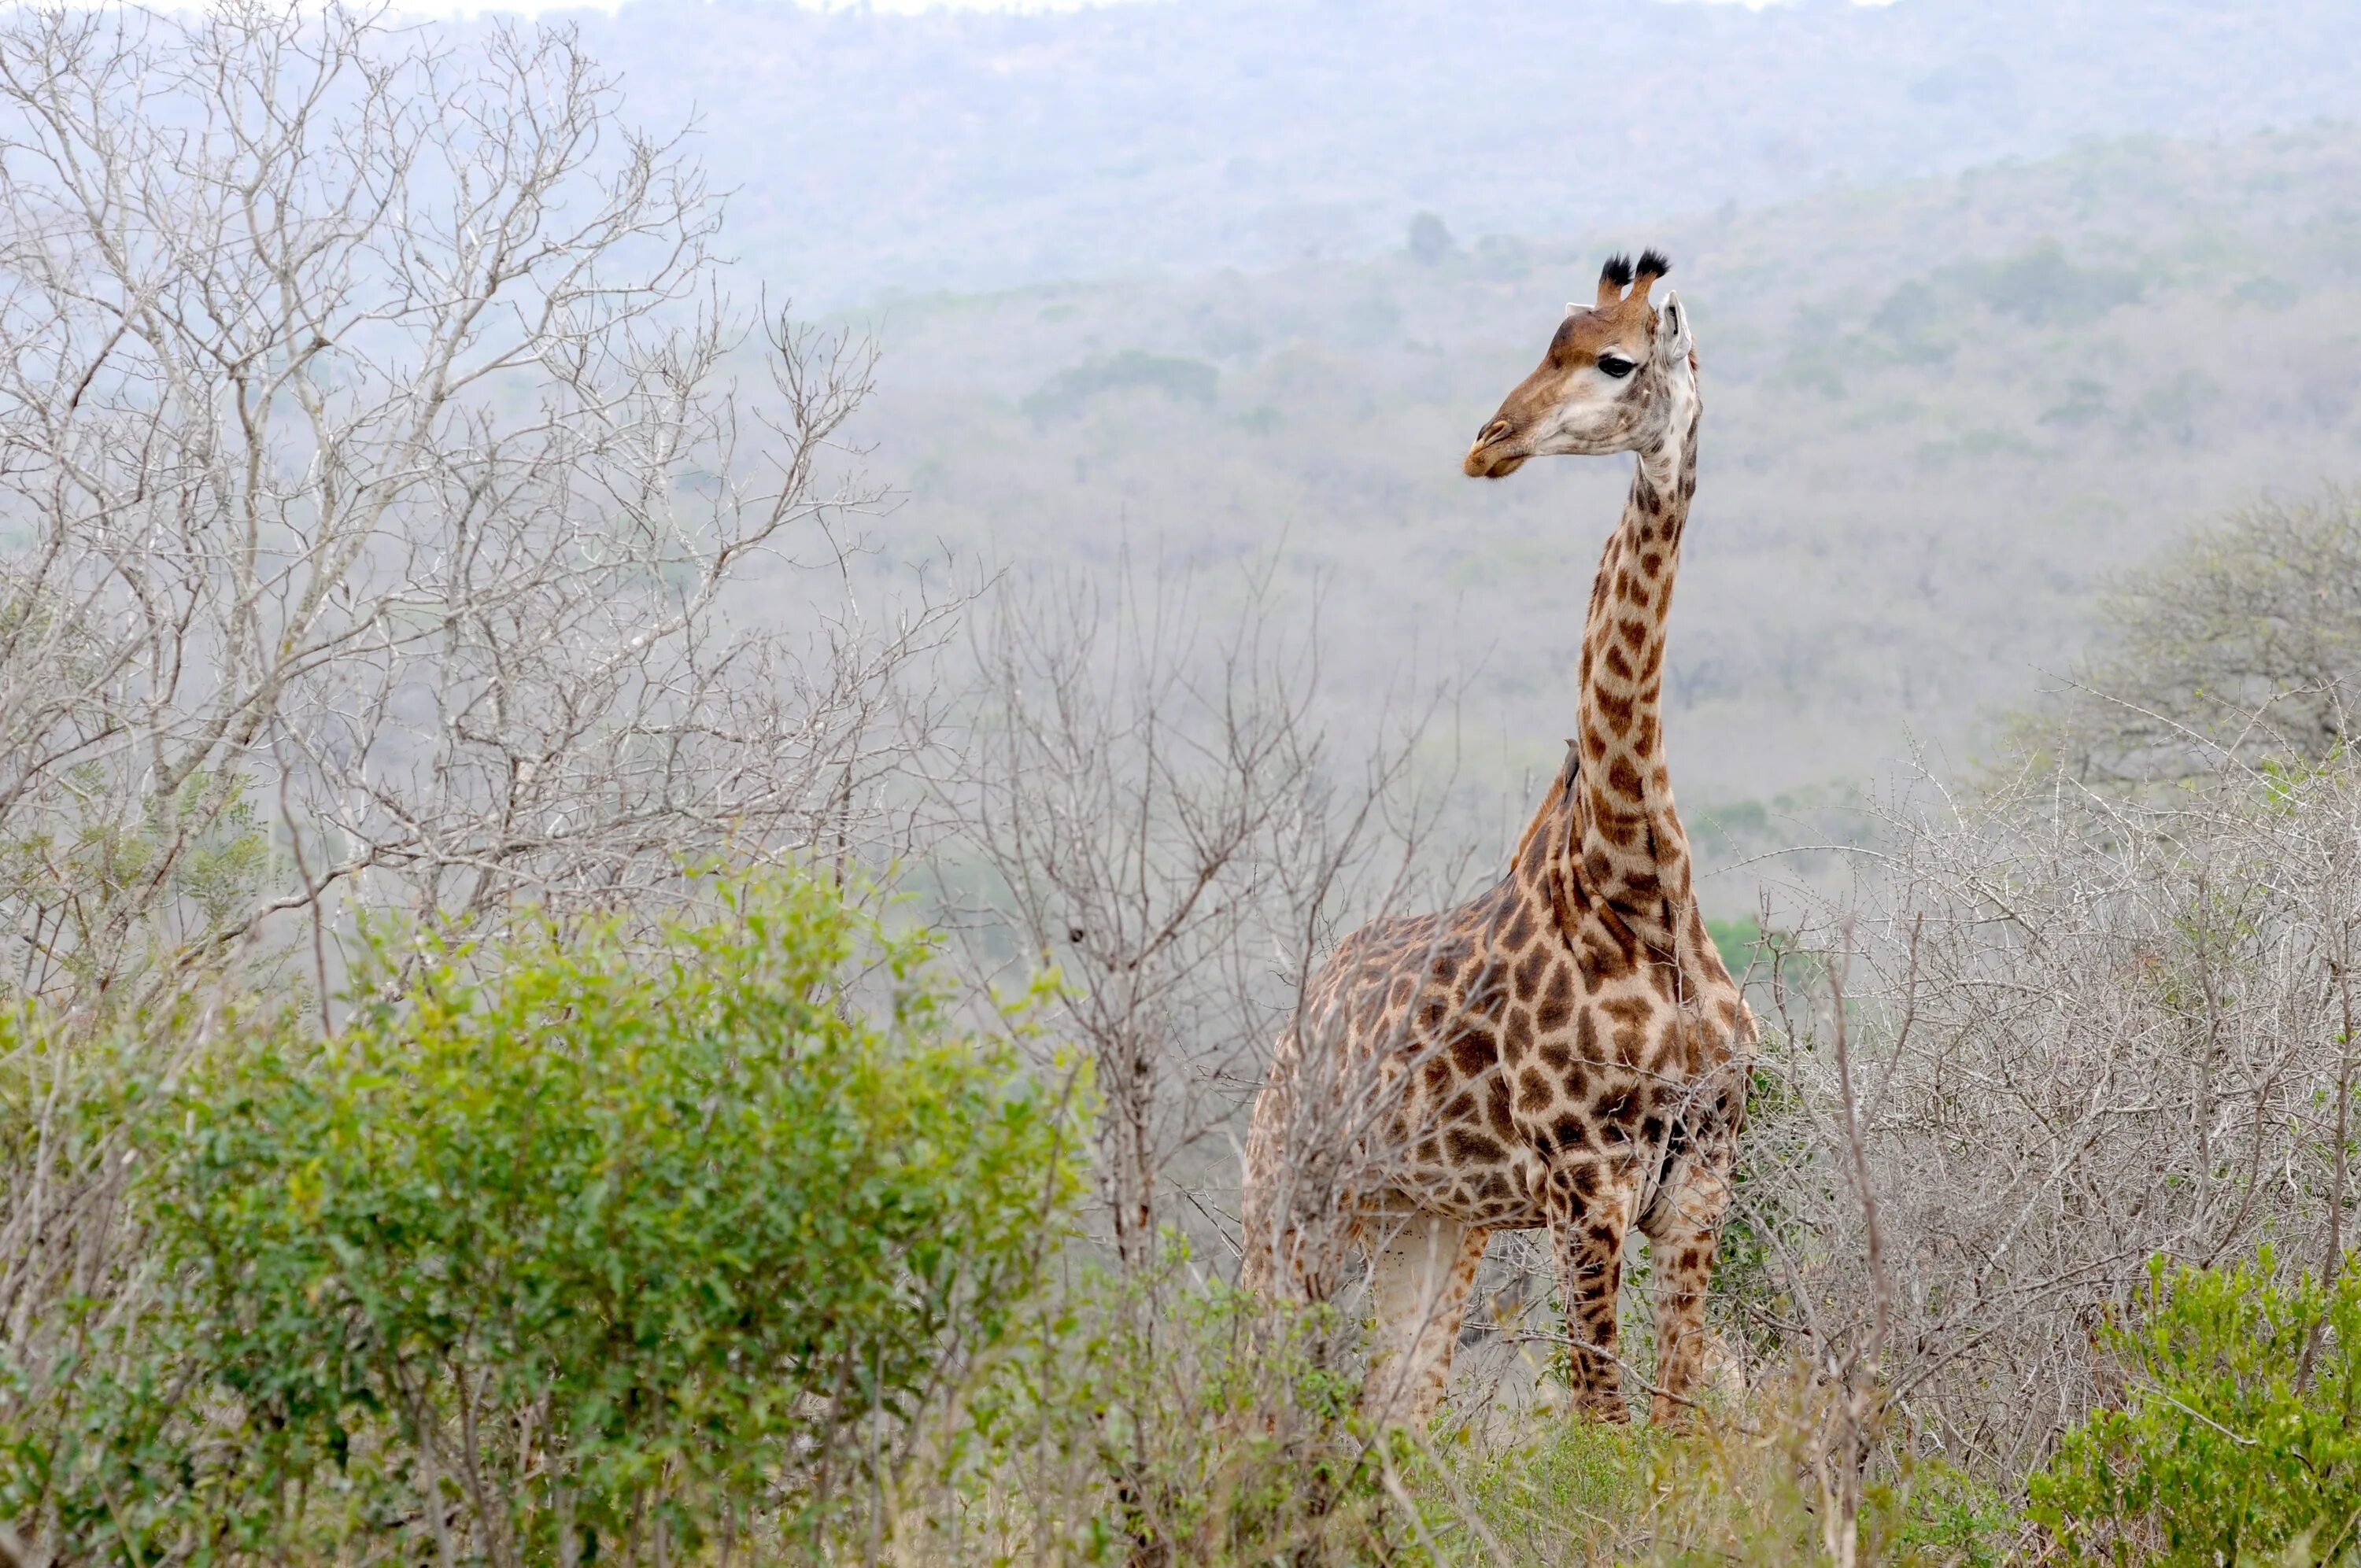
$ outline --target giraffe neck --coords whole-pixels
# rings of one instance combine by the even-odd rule
[[[1621,521],[1605,546],[1587,612],[1581,651],[1575,825],[1565,850],[1579,862],[1564,869],[1593,905],[1613,909],[1642,941],[1662,951],[1673,951],[1678,922],[1691,897],[1688,846],[1674,807],[1663,747],[1662,691],[1666,629],[1681,542],[1695,483],[1698,405],[1690,385],[1670,384],[1675,401],[1663,441],[1640,451]]]

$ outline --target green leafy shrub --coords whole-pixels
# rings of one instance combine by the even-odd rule
[[[2308,1278],[2283,1284],[2268,1250],[2255,1262],[2228,1270],[2169,1269],[2158,1259],[2137,1306],[2140,1322],[2110,1336],[2133,1376],[2123,1408],[2099,1412],[2066,1439],[2048,1469],[2030,1481],[2032,1512],[2067,1552],[2077,1557],[2208,1565],[2287,1557],[2329,1563],[2351,1552],[2361,1515],[2361,1267],[2348,1265],[2331,1286]]]
[[[326,1556],[399,1535],[450,1563],[653,1560],[824,1530],[846,1505],[873,1504],[921,1450],[928,1411],[947,1409],[1020,1328],[1076,1186],[1073,1085],[1027,1078],[1007,1039],[971,1039],[953,1025],[917,941],[890,938],[818,883],[761,881],[640,942],[613,922],[533,927],[496,946],[384,948],[351,1024],[325,1043],[291,1025],[252,1033],[167,1095],[145,1141],[142,1200],[159,1288],[147,1312],[111,1340],[70,1429],[46,1443],[13,1433],[9,1501],[100,1558]]]
[[[1440,1543],[1474,1535],[1484,1548],[1444,1554],[1444,1561],[1728,1565],[1826,1562],[1828,1511],[1816,1481],[1830,1434],[1827,1420],[1832,1391],[1804,1368],[1791,1367],[1754,1389],[1734,1408],[1705,1409],[1688,1430],[1596,1425],[1556,1412],[1528,1411],[1507,1420],[1474,1419],[1437,1450],[1435,1465],[1413,1477],[1426,1504],[1430,1533]],[[1905,1445],[1874,1463],[1861,1487],[1854,1542],[1860,1563],[1948,1568],[1982,1568],[2008,1560],[2019,1520],[1992,1486]]]

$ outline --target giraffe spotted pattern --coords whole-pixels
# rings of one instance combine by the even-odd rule
[[[1468,456],[1468,472],[1498,477],[1544,453],[1635,451],[1634,482],[1593,585],[1582,645],[1576,738],[1501,881],[1474,900],[1442,913],[1371,922],[1345,939],[1308,988],[1257,1101],[1246,1154],[1247,1282],[1321,1296],[1341,1284],[1322,1237],[1356,1236],[1370,1253],[1378,1328],[1366,1398],[1381,1419],[1424,1420],[1442,1396],[1467,1296],[1492,1229],[1548,1229],[1566,1310],[1577,1407],[1600,1420],[1626,1420],[1615,1313],[1624,1245],[1634,1225],[1650,1240],[1660,1282],[1654,1420],[1680,1420],[1702,1378],[1705,1292],[1728,1202],[1755,1024],[1704,927],[1662,751],[1661,693],[1666,617],[1695,477],[1699,404],[1686,319],[1675,297],[1656,310],[1646,296],[1667,266],[1652,251],[1638,265],[1609,261],[1593,310],[1570,309],[1541,367],[1511,394]]]

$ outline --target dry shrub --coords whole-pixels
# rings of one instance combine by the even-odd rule
[[[2098,794],[2057,773],[2029,770],[1972,803],[1927,790],[1889,812],[1890,844],[1863,914],[1828,922],[1804,939],[1853,994],[1839,1013],[1824,981],[1778,990],[1763,1069],[1777,1093],[1760,1096],[1747,1154],[1746,1232],[1763,1261],[1740,1306],[1764,1338],[1798,1349],[1823,1373],[1869,1358],[1892,1417],[1883,1442],[1917,1444],[1999,1478],[2023,1476],[2062,1432],[2116,1393],[2098,1338],[2158,1255],[2205,1267],[2239,1259],[2271,1243],[2293,1266],[2322,1270],[2352,1237],[2356,963],[2361,957],[2361,774],[2342,756],[2317,767],[2257,771],[2230,762],[2209,779],[2133,795]],[[1856,1115],[1849,1123],[1835,1049],[1840,1019],[1852,1036]]]
[[[977,1442],[901,1524],[901,1543],[923,1560],[1205,1564],[1392,1561],[1415,1549],[1419,1530],[1391,1448],[1356,1415],[1358,1377],[1347,1372],[1355,1326],[1331,1308],[1276,1310],[1196,1268],[1184,1245],[1172,1240],[1152,1267],[1126,1269],[1078,1261],[1064,1294],[1043,1311],[1038,1334],[962,1412]]]

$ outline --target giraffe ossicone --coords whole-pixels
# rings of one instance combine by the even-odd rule
[[[1423,1420],[1440,1400],[1486,1239],[1493,1229],[1547,1229],[1567,1316],[1576,1408],[1599,1420],[1627,1420],[1616,1327],[1624,1245],[1634,1227],[1650,1240],[1658,1284],[1653,1420],[1680,1420],[1694,1403],[1706,1365],[1705,1294],[1728,1205],[1756,1025],[1705,928],[1664,759],[1661,704],[1666,620],[1695,480],[1699,404],[1690,321],[1675,294],[1649,300],[1670,262],[1653,250],[1604,265],[1595,305],[1570,309],[1538,367],[1510,391],[1463,461],[1468,476],[1500,479],[1539,455],[1634,453],[1631,488],[1592,586],[1580,653],[1576,738],[1499,883],[1464,905],[1434,914],[1374,921],[1348,936],[1306,988],[1257,1098],[1246,1149],[1245,1277],[1250,1287],[1323,1299],[1342,1288],[1354,1254],[1367,1254],[1378,1326],[1364,1400],[1377,1419]]]

